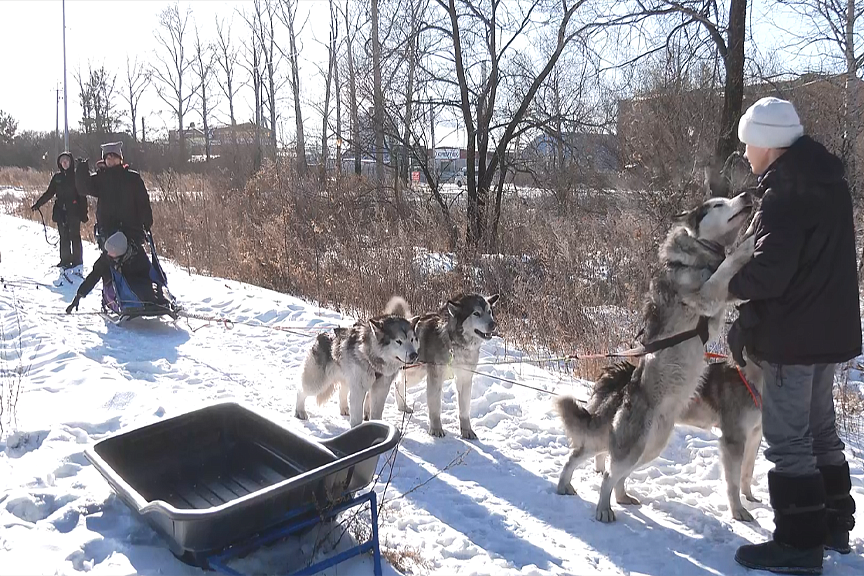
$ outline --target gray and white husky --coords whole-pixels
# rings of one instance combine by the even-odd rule
[[[762,369],[751,359],[741,370],[730,362],[710,363],[701,375],[697,395],[676,419],[676,423],[692,426],[709,431],[716,426],[723,433],[718,443],[727,486],[727,496],[732,516],[737,520],[752,521],[753,517],[741,502],[741,492],[750,501],[756,501],[751,490],[754,466],[762,436],[761,396],[763,385]],[[620,362],[605,368],[597,382],[586,407],[595,417],[597,423],[604,422],[611,428],[613,418],[625,400],[627,387],[630,383],[636,368],[632,363]],[[598,446],[601,450],[595,457],[595,471],[605,473],[605,460],[608,446]],[[607,434],[595,438],[601,443],[610,439]]]
[[[401,315],[391,313],[371,318],[367,321],[360,321],[349,327],[336,328],[330,333],[323,333],[318,335],[305,360],[302,371],[301,385],[297,393],[295,417],[306,420],[305,401],[308,396],[316,396],[320,405],[328,399],[339,384],[341,413],[348,416],[352,427],[359,425],[364,419],[364,402],[368,392],[370,399],[369,418],[381,420],[387,395],[395,377],[404,365],[414,362],[418,359],[418,339],[411,322]]]
[[[747,192],[732,199],[713,198],[681,216],[679,225],[674,226],[659,250],[660,269],[651,281],[643,315],[645,323],[644,342],[648,343],[675,336],[698,328],[707,322],[707,332],[641,357],[624,394],[624,400],[615,410],[594,412],[588,410],[571,397],[561,397],[555,402],[573,450],[560,475],[558,489],[559,494],[575,494],[570,482],[574,470],[581,462],[608,447],[611,462],[602,480],[596,514],[597,521],[614,522],[615,516],[611,506],[611,496],[614,488],[617,503],[636,504],[637,500],[625,493],[624,482],[633,470],[655,459],[665,448],[678,415],[682,413],[696,392],[701,374],[706,368],[704,341],[717,338],[729,299],[728,282],[754,253],[754,237],[747,238],[727,257],[725,252],[734,242],[752,209],[752,198]]]
[[[479,350],[483,343],[491,339],[497,327],[492,308],[499,298],[498,293],[487,298],[475,293],[459,295],[449,300],[438,312],[424,315],[416,319],[415,328],[420,344],[419,361],[422,365],[408,368],[403,376],[402,395],[407,385],[419,383],[425,375],[427,383],[427,400],[429,415],[429,434],[438,438],[445,435],[441,422],[442,389],[444,380],[454,375],[458,400],[461,436],[466,439],[478,439],[470,424],[470,406],[473,377],[479,358]],[[399,389],[397,385],[397,400],[399,397]]]

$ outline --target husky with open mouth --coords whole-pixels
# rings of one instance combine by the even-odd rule
[[[449,300],[438,312],[424,315],[416,320],[415,328],[420,344],[419,359],[420,365],[407,369],[403,378],[411,385],[419,383],[425,375],[427,383],[427,399],[429,414],[429,434],[438,438],[445,435],[441,422],[442,389],[444,380],[454,373],[458,400],[461,436],[466,439],[478,439],[470,424],[470,407],[473,376],[478,363],[480,347],[485,342],[491,339],[497,327],[492,308],[499,299],[498,294],[487,297],[473,293],[459,295]],[[404,395],[405,383],[401,387]],[[397,383],[397,394],[401,388]]]

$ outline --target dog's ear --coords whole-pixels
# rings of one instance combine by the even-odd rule
[[[369,319],[369,323],[373,333],[378,337],[383,331],[383,325],[380,321],[373,319]]]
[[[691,212],[689,211],[684,211],[673,216],[673,221],[680,222],[685,222]]]
[[[447,309],[450,314],[455,317],[457,315],[460,308],[459,304],[456,303],[452,301],[448,300],[447,303]]]
[[[496,293],[486,299],[487,302],[491,309],[492,306],[493,307],[498,300],[500,296],[500,295]]]
[[[421,317],[420,315],[416,315],[409,319],[408,320],[409,324],[410,323],[412,330],[416,330],[417,323],[418,323]]]

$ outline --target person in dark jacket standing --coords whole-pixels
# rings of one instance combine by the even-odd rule
[[[104,168],[91,174],[87,160],[79,159],[75,172],[76,185],[82,193],[97,198],[96,215],[96,237],[100,250],[104,251],[104,240],[118,232],[122,232],[130,247],[131,260],[126,264],[125,269],[141,271],[145,276],[149,270],[149,264],[143,245],[146,240],[145,233],[149,231],[153,223],[152,209],[144,182],[139,173],[123,165],[122,142],[101,144]],[[139,295],[144,300],[155,301],[159,296],[151,289]]]
[[[105,162],[105,168],[91,174],[87,160],[79,160],[75,173],[75,180],[80,193],[97,198],[96,215],[97,236],[103,239],[118,231],[122,231],[130,242],[143,243],[145,239],[144,233],[152,227],[153,221],[152,211],[146,187],[139,173],[123,165],[122,142],[102,144],[102,157]]]
[[[739,547],[735,560],[753,569],[799,573],[821,573],[824,548],[849,553],[849,531],[854,525],[855,504],[850,494],[851,481],[843,444],[836,431],[833,391],[835,365],[859,356],[862,344],[852,200],[841,160],[805,133],[792,103],[768,97],[755,102],[740,119],[738,131],[753,172],[760,176],[761,206],[751,227],[757,236],[754,257],[730,280],[729,293],[744,301],[727,339],[734,358],[743,365],[743,350],[764,369],[763,432],[768,446],[764,456],[775,465],[768,475],[769,495],[775,514],[775,530],[771,542]]]
[[[74,161],[72,155],[67,151],[58,156],[57,160],[58,172],[54,174],[45,193],[41,196],[31,208],[35,211],[56,196],[51,218],[56,223],[60,237],[59,245],[60,255],[60,261],[57,266],[66,269],[72,268],[74,272],[83,277],[82,268],[82,244],[80,232],[80,224],[88,220],[88,212],[86,196],[80,195],[77,190],[74,173]]]

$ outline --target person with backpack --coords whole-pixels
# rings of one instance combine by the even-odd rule
[[[52,212],[52,220],[56,223],[60,237],[59,245],[60,261],[56,266],[83,277],[82,244],[80,230],[81,222],[88,222],[88,206],[86,196],[79,194],[75,177],[73,156],[68,152],[64,152],[57,157],[58,172],[54,174],[47,189],[34,204],[31,209],[35,211],[52,199],[56,197]]]

